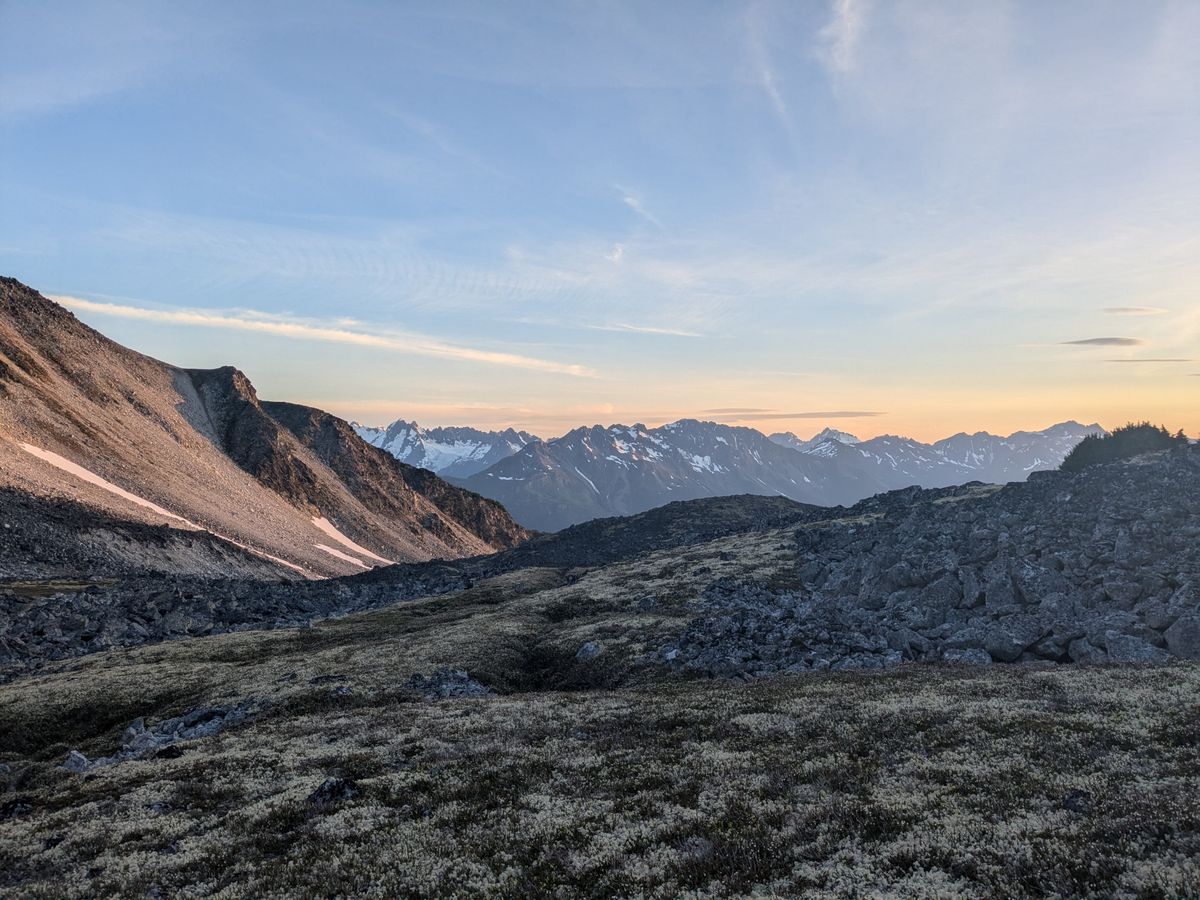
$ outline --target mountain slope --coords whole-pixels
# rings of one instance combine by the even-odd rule
[[[346,426],[337,442],[320,444],[314,430],[305,441],[266,411],[246,377],[236,369],[183,370],[131,351],[79,322],[72,314],[13,279],[0,279],[0,486],[38,497],[65,497],[123,520],[209,532],[269,562],[277,575],[344,575],[386,562],[472,555],[511,545],[524,534],[495,505],[446,485],[428,484],[420,491],[410,486],[400,466],[363,444]]]
[[[283,425],[337,475],[355,497],[371,510],[385,516],[405,518],[446,539],[467,546],[473,541],[483,541],[480,553],[514,546],[529,537],[526,530],[516,524],[499,503],[457,488],[425,469],[402,463],[387,452],[364,442],[348,422],[320,410],[292,403],[264,402],[263,409],[275,420]]]
[[[484,471],[455,482],[502,502],[520,523],[542,530],[555,530],[596,517],[633,514],[675,500],[738,494],[782,495],[801,502],[823,505],[848,505],[876,493],[913,485],[944,487],[979,480],[994,482],[1022,481],[1032,471],[1056,466],[1078,441],[1101,428],[1068,422],[1040,432],[1022,432],[1004,439],[989,435],[957,436],[932,446],[905,438],[885,436],[864,441],[829,428],[807,442],[787,433],[767,437],[752,429],[682,419],[653,430],[642,425],[580,428],[552,441],[534,443]]]
[[[488,431],[467,427],[446,427],[425,429],[413,422],[398,420],[382,429],[353,423],[354,431],[367,442],[386,451],[403,462],[449,477],[465,478],[483,470],[517,452],[538,439],[529,433],[510,428],[503,431]]]

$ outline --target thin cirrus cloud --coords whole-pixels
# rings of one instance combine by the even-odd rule
[[[1125,316],[1149,316],[1165,314],[1167,310],[1156,307],[1130,306],[1118,306],[1116,307],[1105,307],[1100,310],[1107,315]]]
[[[725,408],[719,408],[707,409],[700,411],[704,414],[731,414],[754,413],[771,413],[776,411],[774,409],[766,408],[734,407],[729,407]]]
[[[1060,346],[1081,346],[1116,347],[1144,346],[1147,342],[1139,338],[1119,337],[1097,337],[1092,338],[1060,342]]]
[[[866,4],[861,0],[835,0],[832,4],[832,16],[819,34],[822,44],[822,59],[830,70],[836,73],[848,73],[855,67],[857,51],[861,36],[866,26]]]
[[[634,194],[627,192],[623,192],[622,200],[634,213],[645,221],[659,228],[662,228],[662,224],[656,216],[647,209],[640,198]]]
[[[603,325],[588,325],[583,327],[589,330],[647,334],[695,338],[702,337],[702,333],[678,329],[660,327],[636,325],[625,323],[615,323]]]
[[[1132,358],[1130,359],[1110,359],[1106,362],[1115,363],[1186,363],[1194,361],[1190,358]]]
[[[246,311],[234,313],[183,309],[159,309],[100,302],[67,296],[53,296],[53,300],[68,308],[123,318],[185,326],[247,331],[294,339],[353,345],[406,353],[581,377],[595,377],[596,373],[587,367],[520,355],[451,344],[424,335],[391,332],[368,333],[348,328],[344,321],[340,324],[293,320],[257,311]]]

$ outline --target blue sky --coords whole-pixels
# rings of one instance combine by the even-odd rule
[[[88,323],[149,354],[191,367],[237,363],[268,398],[309,402],[372,424],[403,416],[431,424],[518,425],[549,436],[581,423],[705,417],[806,434],[827,425],[932,438],[963,429],[1015,430],[1070,418],[1114,424],[1141,416],[1200,432],[1200,3],[1065,2],[507,3],[3,3],[0,21],[0,270],[64,300]]]

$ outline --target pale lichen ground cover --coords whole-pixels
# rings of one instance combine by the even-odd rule
[[[184,745],[180,758],[127,762],[80,776],[54,768],[50,760],[8,756],[12,769],[31,768],[18,792],[28,808],[0,821],[0,891],[16,896],[272,895],[651,896],[726,894],[953,896],[1197,896],[1200,887],[1200,666],[1177,665],[1159,668],[958,670],[916,666],[894,672],[781,678],[749,684],[689,682],[611,691],[522,694],[428,704],[380,683],[372,692],[298,694],[241,728]],[[351,780],[358,795],[327,805],[307,799],[330,776]]]
[[[648,659],[693,616],[703,587],[716,577],[792,578],[794,542],[768,531],[589,571],[527,570],[493,579],[460,594],[401,604],[300,630],[235,633],[79,658],[0,686],[0,862],[0,895],[21,897],[162,896],[686,896],[691,895],[1200,897],[1200,666],[1038,669],[999,665],[978,671],[910,664],[888,672],[811,675],[744,683],[687,680]],[[94,759],[117,751],[124,728],[139,715],[150,724],[205,704],[246,704],[251,719],[212,737],[175,744],[178,757],[132,760],[78,774],[58,768],[72,748]],[[424,702],[405,686],[411,675],[445,665],[462,668],[500,693],[495,697]],[[583,664],[574,657],[583,640],[602,644],[601,654]],[[330,779],[336,779],[331,800],[310,799]]]

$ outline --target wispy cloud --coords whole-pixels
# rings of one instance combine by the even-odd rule
[[[612,323],[614,324],[594,325],[583,326],[588,330],[637,333],[695,338],[702,337],[702,333],[691,331],[665,327],[647,326],[624,323]]]
[[[190,309],[162,309],[93,301],[69,296],[53,296],[53,300],[71,309],[123,318],[189,327],[215,328],[259,333],[294,339],[353,345],[398,352],[582,377],[594,377],[596,373],[582,365],[568,364],[510,353],[487,350],[448,343],[432,337],[417,334],[387,331],[370,333],[327,322],[293,319],[253,310],[216,312]]]
[[[787,106],[779,88],[777,75],[764,39],[761,6],[751,7],[748,20],[749,32],[749,47],[751,59],[762,90],[767,97],[781,123],[786,127],[790,127],[790,119]]]
[[[633,212],[645,221],[659,228],[662,228],[662,224],[657,217],[646,208],[642,200],[636,195],[632,193],[623,191],[622,200]]]
[[[1112,363],[1185,363],[1194,361],[1190,358],[1142,358],[1120,359],[1110,359],[1105,361]]]
[[[728,414],[751,413],[771,413],[776,411],[769,408],[729,407],[727,408],[714,408],[700,411],[705,414]]]
[[[1106,314],[1120,316],[1149,316],[1165,314],[1167,310],[1162,308],[1154,307],[1132,306],[1117,306],[1115,307],[1104,307],[1101,311]]]
[[[1133,346],[1143,346],[1147,342],[1139,338],[1119,337],[1098,337],[1092,338],[1060,342],[1059,346],[1102,346],[1106,347],[1115,346],[1120,346],[1124,347]]]
[[[855,66],[857,50],[861,36],[866,24],[867,5],[865,0],[833,0],[830,20],[820,32],[821,48],[821,57],[829,69],[837,74],[851,71]]]

